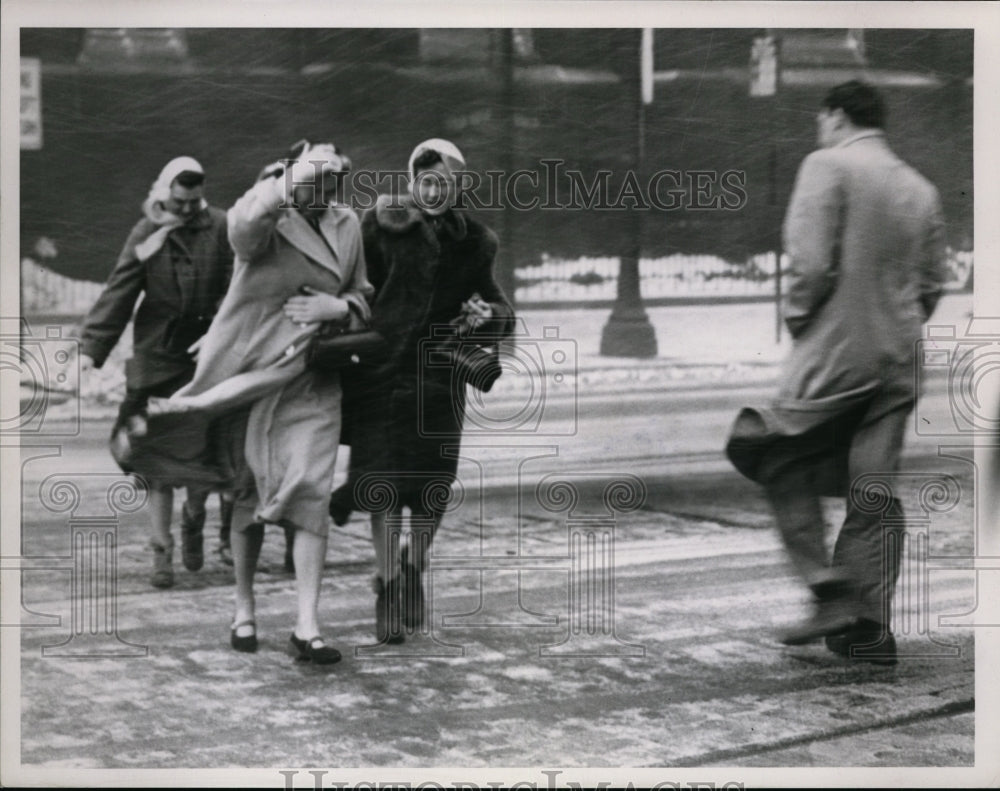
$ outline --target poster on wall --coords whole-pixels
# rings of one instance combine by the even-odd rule
[[[40,60],[36,58],[20,58],[20,150],[40,150],[42,146],[41,91],[41,67]]]

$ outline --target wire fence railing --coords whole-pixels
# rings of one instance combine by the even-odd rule
[[[640,294],[647,300],[739,298],[743,297],[757,299],[776,296],[778,257],[774,251],[753,256],[743,263],[735,264],[712,255],[679,255],[639,260]],[[613,301],[616,297],[620,259],[616,257],[586,257],[569,260],[556,258],[543,254],[541,263],[515,269],[516,285],[515,300],[518,304],[545,303],[580,303]],[[971,286],[974,251],[948,251],[949,276],[947,289],[960,290]],[[787,256],[781,256],[781,272],[787,272],[788,264]]]
[[[648,300],[738,298],[762,299],[776,294],[777,255],[773,252],[756,255],[743,264],[733,264],[715,256],[703,255],[681,255],[641,260],[639,267],[641,296]],[[581,303],[615,301],[620,261],[617,257],[586,257],[569,260],[554,258],[543,254],[540,263],[516,269],[515,303],[526,306],[536,303],[564,303],[568,306]],[[57,273],[30,258],[21,261],[21,309],[24,314],[52,313],[83,315],[92,307],[104,287],[103,283],[72,279]],[[974,251],[949,251],[948,264],[950,276],[947,285],[948,290],[961,290],[971,287]],[[787,270],[787,259],[783,256],[782,271]]]

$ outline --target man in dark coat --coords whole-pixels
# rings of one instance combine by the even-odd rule
[[[730,459],[743,474],[764,486],[785,545],[797,570],[814,592],[816,607],[811,618],[782,635],[785,644],[800,644],[826,636],[828,647],[836,653],[888,664],[896,662],[896,649],[889,622],[889,611],[899,570],[902,537],[882,527],[882,514],[863,508],[873,476],[881,475],[889,493],[916,394],[913,368],[915,345],[938,300],[945,277],[944,229],[937,189],[892,153],[883,135],[883,102],[874,88],[854,80],[830,90],[818,116],[819,149],[808,156],[800,168],[784,224],[785,248],[790,260],[789,289],[782,309],[794,342],[783,369],[777,398],[767,408],[741,410],[726,448]],[[819,496],[847,496],[846,518],[838,536],[831,564],[826,552]],[[892,497],[887,510],[901,517],[899,501]]]
[[[173,585],[171,521],[174,486],[186,486],[189,494],[182,510],[183,559],[186,568],[197,571],[203,564],[203,529],[207,493],[220,483],[202,427],[195,424],[199,418],[184,415],[159,422],[157,430],[144,435],[146,405],[150,396],[167,397],[190,380],[196,370],[192,348],[208,328],[228,285],[234,259],[227,237],[226,212],[208,205],[204,198],[204,170],[195,159],[179,156],[164,167],[143,205],[144,216],[132,229],[104,290],[85,319],[81,333],[81,372],[102,366],[129,323],[140,295],[144,297],[134,316],[132,357],[126,364],[126,393],[112,435],[112,451],[123,470],[141,475],[149,483],[154,571],[151,581],[156,588]]]

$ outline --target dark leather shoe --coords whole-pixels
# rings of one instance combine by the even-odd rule
[[[172,555],[174,547],[174,542],[172,537],[166,545],[152,542],[154,570],[150,580],[153,586],[159,588],[171,588],[174,584],[174,574],[172,566]]]
[[[296,662],[311,662],[318,665],[327,665],[336,663],[341,660],[341,653],[333,647],[325,645],[322,637],[316,636],[308,640],[299,639],[293,631],[290,637],[290,643],[297,653]]]
[[[402,582],[402,613],[403,623],[409,630],[415,630],[423,624],[425,603],[421,572],[408,562],[408,547],[404,546],[401,550]]]
[[[386,584],[380,577],[376,577],[375,586],[377,596],[375,608],[376,622],[376,639],[379,643],[398,644],[404,642],[405,638],[402,627],[402,619],[400,609],[400,581],[398,576]]]
[[[199,571],[203,566],[204,561],[203,546],[204,541],[203,530],[206,515],[204,511],[197,517],[190,513],[187,501],[182,505],[180,530],[182,542],[181,554],[184,567],[190,571]]]
[[[257,651],[258,647],[258,642],[256,634],[256,625],[254,620],[246,620],[238,623],[234,623],[231,629],[231,637],[230,642],[233,649],[240,652],[253,653]],[[245,626],[253,626],[253,631],[250,635],[244,636],[238,636],[237,630]]]
[[[830,635],[834,635],[845,631],[853,625],[856,620],[855,606],[846,583],[832,582],[813,586],[816,601],[814,613],[809,619],[785,631],[778,639],[786,645],[802,645]]]
[[[859,619],[854,625],[843,633],[826,636],[825,643],[827,648],[834,653],[854,661],[866,661],[874,664],[891,666],[898,663],[896,643],[893,635],[886,625],[867,619]]]

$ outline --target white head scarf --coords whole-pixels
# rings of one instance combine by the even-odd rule
[[[184,220],[166,209],[163,204],[170,198],[172,183],[181,173],[190,171],[204,175],[204,170],[198,161],[189,156],[182,156],[173,159],[165,165],[151,187],[142,207],[144,215],[159,228],[134,249],[140,261],[144,261],[156,253],[163,245],[169,232],[184,224]],[[207,206],[207,202],[203,197],[200,208],[204,210]]]
[[[421,155],[429,151],[433,151],[439,154],[447,170],[451,173],[465,168],[466,163],[464,157],[458,148],[448,140],[433,138],[424,141],[416,146],[409,158],[408,168],[411,181],[415,179],[414,163]]]

